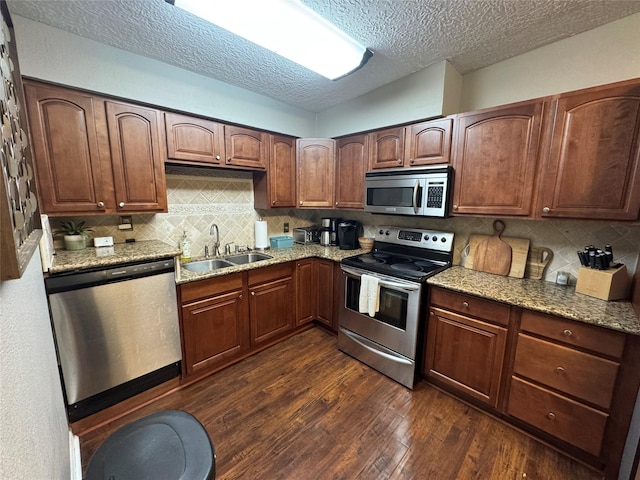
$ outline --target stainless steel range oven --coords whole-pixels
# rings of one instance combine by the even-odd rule
[[[381,226],[376,229],[375,248],[369,253],[346,258],[342,262],[341,268],[345,277],[344,288],[344,299],[341,306],[339,318],[338,345],[341,350],[408,387],[413,388],[416,372],[416,363],[421,353],[417,347],[424,327],[424,305],[426,297],[426,278],[449,267],[452,261],[453,233]]]

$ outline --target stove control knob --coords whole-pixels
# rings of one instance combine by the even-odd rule
[[[437,236],[434,235],[432,238],[432,241],[435,241],[433,242],[437,241]]]
[[[384,230],[380,229],[378,233],[381,235],[384,234]]]
[[[425,235],[424,237],[424,241],[429,241],[430,238],[429,235]]]
[[[385,233],[386,236],[388,236],[392,233],[388,230],[386,230]]]
[[[442,243],[445,243],[447,241],[446,237],[442,237],[441,240]]]

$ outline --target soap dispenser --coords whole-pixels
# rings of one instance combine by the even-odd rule
[[[187,232],[183,230],[183,235],[180,244],[181,252],[182,250],[181,257],[181,262],[187,262],[191,260],[191,243],[187,236]]]

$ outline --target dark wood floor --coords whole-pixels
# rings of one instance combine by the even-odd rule
[[[488,416],[420,381],[413,392],[337,350],[335,337],[318,328],[313,328],[182,390],[172,394],[112,424],[81,436],[83,467],[97,447],[108,434],[125,423],[161,409],[182,409],[192,414],[204,424],[216,448],[218,479],[468,479],[601,479],[601,475]]]

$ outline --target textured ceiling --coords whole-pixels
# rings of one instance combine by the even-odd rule
[[[360,95],[446,59],[463,74],[640,11],[640,0],[303,0],[307,5],[372,50],[375,54],[362,69],[349,76],[336,81],[331,81],[160,0],[7,0],[11,13],[125,50],[159,60],[312,111],[317,112]]]

